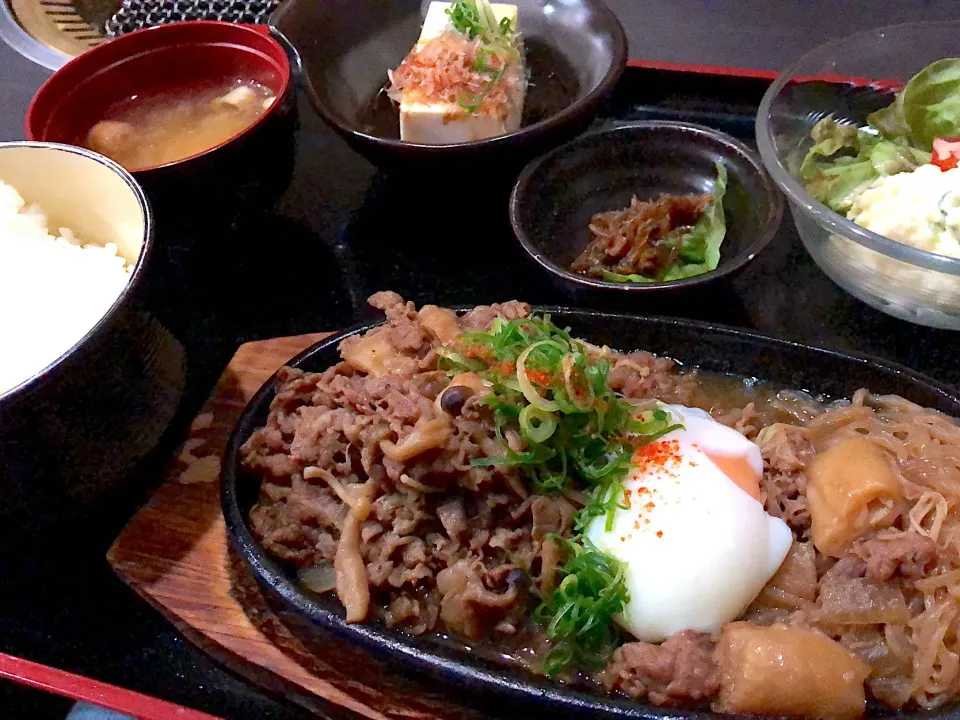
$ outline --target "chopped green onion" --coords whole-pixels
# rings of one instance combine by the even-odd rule
[[[446,11],[453,29],[470,40],[480,39],[482,44],[477,53],[473,66],[476,71],[489,74],[490,79],[481,92],[475,94],[461,93],[457,96],[457,103],[471,114],[479,110],[483,101],[496,84],[502,78],[509,63],[519,61],[521,57],[517,45],[517,34],[509,18],[504,18],[498,22],[492,7],[487,0],[457,0]],[[499,67],[487,61],[496,56],[500,62]]]
[[[569,399],[565,390],[561,387],[553,387],[553,400],[558,406],[559,411],[564,414],[569,415],[577,414],[583,411]]]
[[[541,470],[531,469],[531,472],[536,489],[540,492],[556,492],[562,490],[566,485],[568,474],[568,456],[566,450],[561,446],[558,452],[560,460],[560,469],[554,470],[549,463],[545,463]]]
[[[451,376],[468,368],[487,382],[492,390],[479,403],[492,413],[495,435],[501,447],[501,456],[472,458],[471,466],[517,469],[537,493],[553,493],[567,490],[572,485],[582,491],[587,501],[574,517],[574,539],[563,542],[569,559],[561,571],[563,578],[558,588],[544,599],[536,614],[554,645],[546,660],[547,672],[558,673],[571,663],[587,669],[602,666],[620,639],[612,619],[628,602],[621,564],[590,545],[583,534],[592,521],[603,516],[607,530],[612,528],[617,510],[623,507],[623,483],[636,448],[680,427],[663,407],[638,413],[635,406],[610,388],[611,361],[571,336],[569,330],[556,327],[548,316],[513,319],[496,318],[486,332],[467,332],[441,350],[442,366]]]
[[[557,428],[557,421],[552,413],[546,412],[533,405],[529,405],[520,412],[519,419],[520,430],[525,439],[532,443],[543,443],[551,437]]]
[[[487,58],[496,55],[490,50],[481,46],[478,51],[473,65],[474,69],[479,72],[491,72],[495,73],[499,68],[492,66],[487,63]]]
[[[585,539],[581,542],[570,542],[552,536],[553,541],[561,543],[569,558],[560,569],[562,579],[556,589],[548,595],[534,613],[534,617],[544,626],[546,635],[555,644],[545,659],[544,669],[549,675],[557,674],[570,664],[575,663],[589,670],[602,668],[619,642],[619,633],[612,618],[623,611],[629,601],[629,594],[626,586],[624,565],[616,559],[600,551]]]
[[[516,361],[516,366],[517,378],[522,392],[524,396],[530,404],[544,411],[552,412],[559,409],[556,403],[545,398],[539,394],[532,384],[528,377],[526,366],[526,362],[531,353],[540,347],[550,346],[552,343],[548,340],[542,340],[531,345],[524,350]]]
[[[480,107],[485,98],[503,75],[505,69],[499,68],[480,93],[473,95],[466,93],[459,93],[457,97],[457,103],[470,113],[476,112]]]
[[[443,346],[437,351],[440,358],[440,368],[448,370],[452,370],[455,374],[463,372],[478,372],[486,369],[486,364],[481,360],[467,357],[450,346]]]
[[[582,412],[588,412],[593,406],[596,395],[592,384],[584,373],[585,367],[585,356],[576,353],[563,356],[562,363],[564,386],[568,396],[573,404]],[[579,401],[580,392],[576,385],[577,377],[585,387],[587,392],[583,401]],[[573,373],[575,364],[579,364],[580,373],[576,375]]]
[[[483,35],[485,28],[475,0],[458,0],[445,10],[455,30],[470,39]]]

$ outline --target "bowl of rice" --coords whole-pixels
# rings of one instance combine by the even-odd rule
[[[0,363],[0,526],[41,508],[45,518],[53,518],[96,496],[124,474],[157,443],[176,411],[185,382],[185,349],[150,312],[144,280],[152,243],[151,213],[142,189],[127,171],[98,154],[71,146],[32,142],[0,143],[0,335],[3,348]]]

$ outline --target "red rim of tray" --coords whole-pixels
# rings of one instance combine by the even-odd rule
[[[0,653],[0,677],[23,685],[94,705],[143,720],[223,720],[215,716],[166,701],[21,658]]]
[[[680,63],[642,59],[630,59],[627,63],[627,67],[692,74],[754,79],[772,82],[780,75],[779,71],[728,66]],[[904,84],[901,80],[891,79],[880,79],[832,74],[814,74],[816,75],[798,76],[791,81],[795,83],[812,82],[845,83],[861,86],[871,86],[879,89],[900,90]]]

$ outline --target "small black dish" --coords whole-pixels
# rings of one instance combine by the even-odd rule
[[[243,410],[227,446],[221,476],[221,502],[230,542],[264,590],[270,604],[316,630],[316,640],[341,639],[366,652],[387,672],[422,679],[431,693],[441,689],[457,701],[489,718],[543,717],[582,718],[629,718],[635,720],[707,720],[711,713],[658,707],[620,697],[602,696],[543,678],[470,652],[454,641],[431,637],[413,637],[375,623],[347,624],[341,602],[333,595],[316,595],[302,588],[293,569],[270,555],[253,536],[248,516],[259,495],[260,479],[242,468],[239,456],[240,446],[266,421],[277,386],[276,376],[264,384]],[[548,312],[559,326],[570,326],[573,334],[596,344],[626,350],[642,348],[712,372],[757,377],[784,388],[805,389],[835,397],[848,397],[861,387],[898,394],[914,402],[960,417],[960,400],[954,391],[906,368],[872,358],[825,350],[735,329],[688,320],[653,318],[561,308],[537,308],[537,312]],[[287,365],[318,373],[339,362],[338,345],[344,338],[362,333],[379,324],[375,322],[325,339],[291,359]],[[909,713],[896,716],[901,720],[952,716],[950,710],[936,714]]]
[[[523,170],[510,197],[510,221],[515,234],[531,258],[551,275],[562,290],[577,293],[587,292],[631,296],[699,287],[738,272],[769,244],[781,222],[783,198],[752,151],[734,138],[708,127],[678,122],[654,121],[629,124],[586,134],[536,160]],[[677,281],[642,283],[616,283],[591,278],[568,270],[571,264],[589,242],[589,221],[594,214],[628,206],[633,195],[645,200],[663,193],[682,194],[710,192],[716,178],[715,162],[721,162],[728,172],[728,187],[724,202],[727,230],[718,267],[710,272]]]
[[[557,4],[533,0],[515,0],[531,78],[520,131],[480,141],[447,145],[433,145],[402,142],[399,138],[398,108],[381,92],[387,81],[387,71],[397,67],[417,41],[427,3],[416,0],[365,3],[360,13],[356,0],[287,0],[270,19],[271,28],[290,44],[308,97],[318,113],[352,148],[383,169],[425,174],[443,169],[457,172],[457,178],[512,168],[517,173],[527,161],[584,131],[592,120],[601,101],[612,92],[627,63],[627,36],[615,14],[600,0],[565,0]]]

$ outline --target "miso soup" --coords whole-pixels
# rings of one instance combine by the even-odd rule
[[[250,80],[227,80],[172,93],[161,93],[150,96],[133,96],[110,111],[106,117],[91,128],[84,142],[86,147],[109,157],[131,171],[177,161],[204,151],[225,142],[251,125],[268,110],[276,98],[269,88]]]

